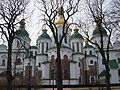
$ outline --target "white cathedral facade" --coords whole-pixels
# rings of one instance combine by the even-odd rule
[[[42,33],[38,38],[36,42],[36,46],[30,46],[31,41],[28,33],[25,29],[25,21],[23,18],[21,21],[19,30],[16,31],[16,35],[21,38],[21,42],[17,39],[14,40],[13,45],[13,53],[12,57],[13,65],[13,74],[15,78],[20,78],[21,76],[23,80],[27,82],[28,78],[31,77],[36,78],[38,82],[41,77],[41,81],[43,85],[51,85],[56,83],[55,78],[56,80],[56,67],[55,60],[57,55],[56,54],[56,47],[55,42],[53,36],[50,37],[45,28],[42,29]],[[91,46],[88,42],[84,42],[84,40],[83,36],[79,33],[79,29],[75,28],[73,34],[71,34],[72,30],[73,29],[69,29],[62,43],[61,50],[60,49],[61,55],[62,72],[63,80],[63,84],[65,85],[69,85],[90,84],[94,84],[98,82],[98,81],[101,83],[105,83],[105,66],[99,51],[96,46],[92,45]],[[110,74],[110,82],[113,83],[120,83],[120,41],[117,41],[112,44],[110,44],[110,50],[109,54],[110,58],[109,62]],[[7,65],[7,48],[8,47],[1,43],[0,48],[0,79],[3,79],[4,77]],[[64,21],[63,17],[59,14],[58,17],[55,22],[56,25],[58,29],[58,34],[59,38],[61,37],[62,33],[62,25]],[[92,41],[97,43],[100,44],[100,33],[97,27],[93,31],[92,37]],[[104,38],[104,48],[106,51],[106,43],[108,39],[106,30],[102,27],[102,31]],[[30,53],[29,55],[27,54]]]

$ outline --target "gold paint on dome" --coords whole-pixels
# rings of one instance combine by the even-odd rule
[[[55,23],[56,26],[59,27],[63,26],[64,22],[64,10],[63,5],[59,8],[58,12],[58,16],[54,23]]]

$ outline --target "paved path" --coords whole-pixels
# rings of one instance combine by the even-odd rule
[[[92,87],[94,88],[65,88],[62,90],[98,90],[98,88],[96,87]],[[54,88],[43,88],[41,89],[37,89],[40,90],[58,90],[56,88],[52,89]],[[118,87],[112,87],[112,90],[120,90],[120,86],[116,86]],[[104,88],[103,90],[105,90]],[[101,90],[102,90],[102,89],[101,88]]]

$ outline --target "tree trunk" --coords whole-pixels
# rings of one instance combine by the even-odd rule
[[[60,50],[60,46],[61,45],[57,44],[57,57],[56,61],[57,65],[57,90],[63,90],[62,87],[63,89],[62,82],[62,70],[61,63]]]
[[[105,90],[111,90],[110,83],[110,73],[109,72],[110,70],[108,65],[104,66],[106,67],[106,87],[107,89]],[[108,64],[108,63],[107,62],[107,64]]]
[[[11,66],[12,62],[12,57],[11,59],[12,51],[12,42],[10,42],[12,41],[8,42],[8,54],[7,67],[6,75],[7,83],[7,90],[12,90],[12,82],[13,78],[12,73],[12,64]]]

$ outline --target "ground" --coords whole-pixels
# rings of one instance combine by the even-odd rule
[[[98,88],[94,87],[90,87],[92,88],[65,88],[62,90],[98,90]],[[112,90],[120,90],[120,86],[116,86],[118,87],[112,87]],[[53,88],[43,88],[41,89],[37,89],[40,90],[53,90]],[[100,88],[102,89],[99,90],[106,90],[104,89]],[[57,90],[55,87],[54,90]]]

